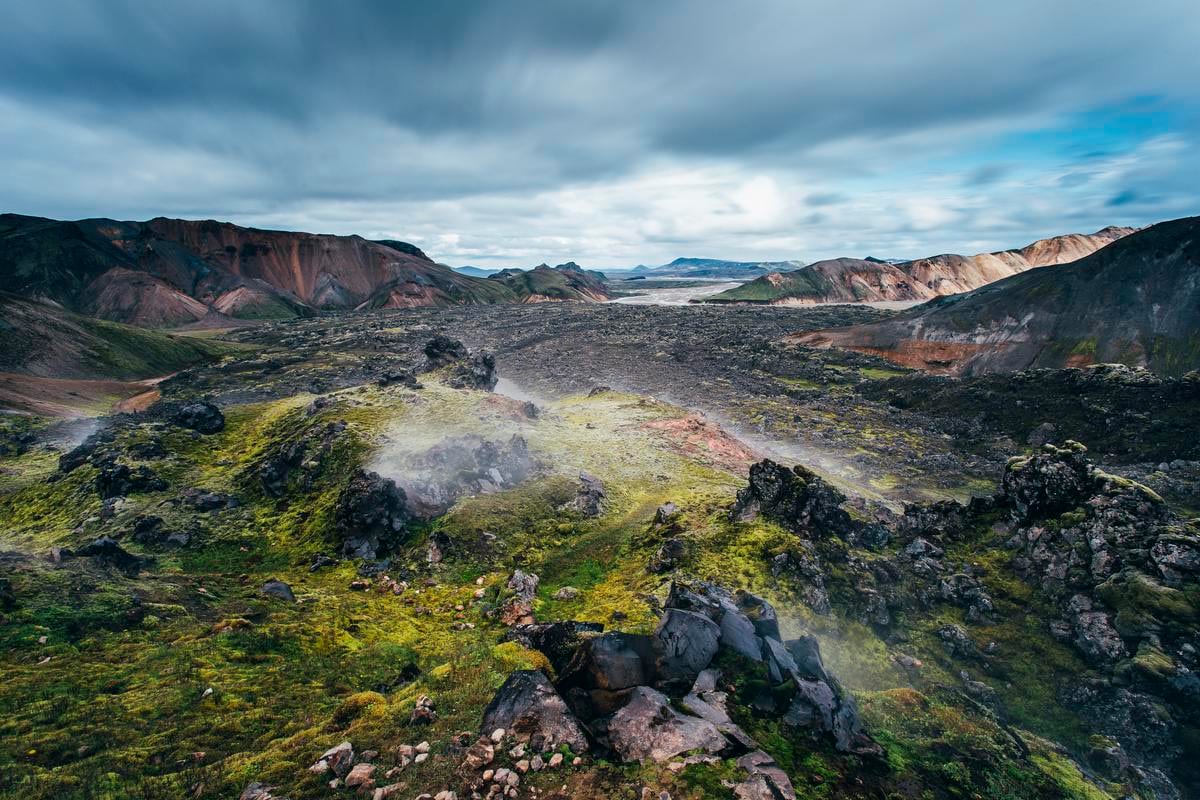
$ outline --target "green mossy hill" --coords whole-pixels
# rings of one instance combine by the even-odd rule
[[[601,273],[582,269],[572,264],[562,265],[552,268],[544,264],[529,270],[505,270],[489,277],[489,281],[508,287],[522,302],[555,301],[601,301],[611,298],[610,293]]]
[[[55,306],[0,292],[0,370],[46,377],[131,380],[162,376],[192,366],[217,360],[223,356],[244,351],[244,347],[211,339],[161,333],[121,324],[75,315]]]

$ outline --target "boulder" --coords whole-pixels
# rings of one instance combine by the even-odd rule
[[[461,341],[439,334],[425,344],[423,351],[426,358],[425,367],[426,371],[441,368],[466,359],[469,355],[468,349]]]
[[[601,481],[588,473],[582,471],[579,475],[579,486],[575,497],[564,506],[564,510],[572,510],[588,518],[593,518],[601,515],[606,497],[605,489]]]
[[[647,571],[657,575],[677,569],[680,563],[686,555],[686,543],[682,538],[672,537],[665,540],[647,564]]]
[[[204,401],[196,401],[187,403],[179,407],[172,416],[172,422],[177,425],[204,434],[212,434],[223,430],[225,425],[225,419],[221,411],[212,403]]]
[[[655,675],[657,681],[664,686],[690,686],[702,670],[708,666],[719,649],[720,627],[705,615],[668,607],[654,633]]]
[[[622,690],[650,683],[654,675],[654,662],[650,637],[633,634],[610,632],[584,640],[560,674],[559,687],[578,687],[584,689]]]
[[[393,549],[404,541],[408,534],[407,527],[410,517],[405,492],[392,481],[372,472],[359,471],[339,494],[335,509],[335,524],[341,539],[341,552],[347,558],[375,558]]]
[[[126,551],[112,538],[106,535],[101,536],[78,550],[76,556],[92,558],[106,565],[111,566],[130,576],[136,575],[142,567],[142,560]]]
[[[576,753],[588,750],[588,742],[582,728],[554,687],[540,670],[520,670],[512,673],[496,693],[484,712],[481,733],[486,736],[497,729],[504,729],[519,742],[528,742],[536,736],[547,750],[566,744]]]
[[[164,491],[169,485],[148,467],[143,465],[132,468],[125,464],[109,459],[98,466],[99,471],[94,480],[95,489],[102,499],[124,497],[132,493]]]
[[[776,763],[771,756],[761,750],[756,750],[738,759],[737,764],[748,773],[748,778],[734,787],[734,797],[738,800],[796,800],[796,794],[788,776]]]
[[[239,800],[287,800],[286,798],[274,794],[275,787],[257,781],[248,784],[239,796]]]
[[[835,537],[873,549],[882,548],[888,542],[888,532],[881,524],[861,520],[845,508],[847,497],[809,469],[799,465],[789,469],[769,459],[765,459],[751,466],[748,485],[739,491],[731,513],[735,520],[748,521],[762,516],[801,536],[817,538]]]
[[[296,598],[290,586],[286,583],[277,579],[272,579],[264,583],[261,589],[261,593],[265,596],[270,597],[292,603],[296,602]]]
[[[331,772],[339,778],[345,778],[350,771],[354,761],[355,754],[351,742],[343,741],[323,753],[309,769],[316,773]]]
[[[561,673],[584,639],[585,635],[602,632],[604,625],[597,623],[590,623],[571,621],[561,621],[548,623],[517,625],[509,629],[504,639],[511,641],[515,641],[528,648],[540,651],[547,657],[556,674]]]
[[[1089,662],[1095,665],[1112,664],[1127,656],[1128,652],[1123,641],[1113,626],[1108,613],[1100,607],[1096,606],[1090,598],[1082,594],[1076,594],[1067,604],[1066,611],[1074,636],[1073,643]]]
[[[673,708],[667,696],[649,687],[640,686],[632,690],[628,702],[607,720],[608,741],[613,751],[624,761],[650,761],[662,763],[682,753],[698,751],[714,754],[726,749],[728,742],[712,722],[680,713]]]
[[[1017,457],[1009,460],[1002,477],[1002,493],[1012,507],[1014,516],[1022,521],[1038,517],[1053,516],[1076,507],[1091,494],[1092,481],[1086,447],[1080,443],[1068,440],[1062,448],[1046,443],[1039,453],[1026,457]]]

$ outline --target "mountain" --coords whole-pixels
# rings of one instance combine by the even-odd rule
[[[458,273],[429,259],[418,247],[399,241],[245,228],[228,223],[158,218],[143,223],[102,219],[63,221],[12,214],[0,215],[0,277],[6,289],[22,295],[49,299],[79,313],[142,326],[167,327],[194,323],[214,313],[244,319],[303,317],[320,310],[511,302],[518,299],[493,284]]]
[[[938,299],[881,322],[815,332],[791,338],[795,343],[821,347],[836,346],[879,355],[908,366],[952,374],[975,374],[1016,370],[1028,367],[1060,367],[1112,362],[1145,367],[1162,374],[1178,375],[1200,366],[1200,216],[1161,223],[1124,237],[1093,254],[1054,269],[1033,269],[966,293]]]
[[[52,303],[17,296],[7,292],[0,292],[0,373],[16,373],[55,378],[104,379],[132,380],[158,376],[211,360],[233,350],[233,346],[221,342],[188,336],[167,334],[71,313]]]
[[[772,272],[743,285],[706,298],[704,302],[718,303],[798,304],[927,300],[942,295],[964,292],[1035,267],[1068,263],[1089,254],[1133,232],[1132,228],[1107,227],[1093,234],[1068,234],[1038,241],[1019,249],[965,256],[946,254],[905,262],[876,259],[839,258],[817,262],[794,272]]]
[[[511,290],[524,303],[532,303],[566,301],[585,301],[602,302],[612,298],[605,283],[605,273],[581,268],[572,261],[551,268],[544,263],[530,270],[504,269],[487,279]]]

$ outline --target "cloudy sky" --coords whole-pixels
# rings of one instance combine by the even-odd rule
[[[407,239],[450,264],[520,265],[571,260],[598,267],[663,263],[679,255],[755,260],[858,256],[905,257],[1016,246],[1045,235],[1200,214],[1200,15],[1193,0],[1008,0],[1003,3],[889,0],[579,2],[568,0],[427,3],[209,0],[193,2],[9,0],[0,29],[0,210],[65,218],[96,216],[142,219],[158,215],[223,219],[249,225]]]

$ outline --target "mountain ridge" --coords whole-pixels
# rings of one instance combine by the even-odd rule
[[[703,299],[709,303],[800,304],[839,302],[886,302],[928,300],[941,295],[961,293],[1032,268],[1066,263],[1089,254],[1135,231],[1131,228],[1109,226],[1091,234],[1065,234],[1035,241],[1023,247],[968,256],[944,254],[898,263],[874,258],[837,258],[818,261],[792,272],[773,272],[742,285]]]
[[[1049,269],[1032,269],[962,294],[942,297],[881,322],[820,331],[789,338],[794,343],[819,347],[840,347],[878,355],[904,365],[947,374],[975,374],[1017,370],[1029,367],[1076,367],[1109,362],[1147,368],[1162,374],[1177,375],[1200,367],[1200,342],[1194,332],[1200,328],[1200,216],[1159,223],[1141,230],[1074,262]]]

